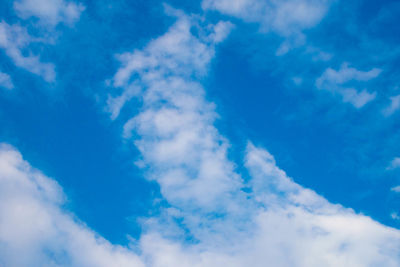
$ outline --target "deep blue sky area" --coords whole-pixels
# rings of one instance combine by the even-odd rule
[[[230,157],[241,161],[247,140],[267,148],[275,157],[278,165],[298,183],[314,190],[334,203],[339,203],[389,226],[400,228],[400,221],[391,218],[390,213],[399,211],[400,197],[389,189],[400,184],[400,169],[387,170],[393,158],[400,157],[400,128],[399,111],[385,117],[381,111],[390,104],[390,97],[400,94],[399,81],[400,4],[396,1],[335,1],[322,21],[315,27],[305,30],[306,42],[277,57],[276,51],[285,38],[274,32],[261,32],[258,25],[207,11],[204,16],[212,21],[219,19],[231,20],[236,25],[229,37],[216,47],[216,55],[209,67],[209,74],[202,79],[208,100],[217,104],[216,110],[221,115],[216,124],[221,133],[229,139],[231,144]],[[141,231],[136,219],[155,213],[154,201],[160,194],[158,184],[145,180],[142,171],[133,164],[139,157],[138,151],[122,137],[122,127],[128,116],[125,112],[117,120],[111,120],[104,107],[108,90],[118,90],[106,86],[106,80],[112,78],[120,65],[115,55],[143,48],[150,41],[166,32],[176,19],[165,15],[163,2],[189,13],[202,14],[200,2],[179,0],[163,1],[150,0],[124,1],[82,1],[86,9],[74,26],[58,25],[54,44],[32,45],[31,51],[40,52],[41,61],[54,63],[56,72],[56,80],[48,83],[40,77],[16,66],[4,50],[0,50],[0,70],[12,76],[14,87],[11,91],[0,87],[0,140],[18,148],[26,160],[33,166],[59,182],[68,197],[67,208],[90,227],[113,243],[127,244],[127,234],[137,238]],[[375,100],[360,108],[355,108],[327,90],[317,89],[315,83],[328,67],[338,71],[345,62],[360,71],[368,71],[375,67],[382,70],[378,78],[356,83],[350,85],[377,92]],[[34,36],[49,30],[34,27],[36,21],[19,22],[9,0],[0,0],[0,18],[9,24],[20,23]],[[329,60],[311,60],[316,50],[332,55]],[[140,108],[140,103],[132,101],[130,116]],[[300,77],[302,82],[296,84],[293,79]]]

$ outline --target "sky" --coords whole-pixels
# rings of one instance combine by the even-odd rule
[[[400,36],[399,21],[400,5],[399,1],[287,0],[172,0],[168,1],[146,0],[0,0],[0,266],[148,266],[152,267],[177,266],[306,266],[400,266],[400,86]]]

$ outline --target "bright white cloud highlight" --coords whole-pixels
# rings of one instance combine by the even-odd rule
[[[39,19],[41,23],[51,26],[55,26],[60,23],[64,23],[68,25],[72,25],[79,20],[81,13],[85,8],[82,4],[69,1],[59,0],[18,0],[14,2],[14,8],[19,16],[24,19],[35,17]]]
[[[326,69],[322,75],[317,79],[315,84],[318,89],[326,90],[338,95],[342,97],[343,102],[352,104],[355,108],[360,108],[376,98],[376,92],[371,93],[364,89],[360,90],[353,87],[348,83],[355,83],[358,85],[362,82],[366,82],[379,76],[381,70],[377,68],[374,68],[368,71],[361,71],[351,67],[345,62],[338,71],[331,68]]]
[[[0,71],[0,87],[3,87],[7,89],[13,89],[14,87],[14,85],[10,76],[6,73]]]
[[[0,21],[0,48],[3,49],[6,55],[11,58],[15,65],[24,69],[30,72],[40,76],[48,82],[53,82],[55,79],[55,74],[54,65],[50,63],[45,63],[41,62],[38,55],[33,55],[29,48],[29,44],[35,42],[40,42],[41,40],[33,37],[29,35],[25,28],[23,28],[17,25],[10,25],[3,21]]]

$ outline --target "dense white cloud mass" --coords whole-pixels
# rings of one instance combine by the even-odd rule
[[[10,25],[3,21],[0,21],[0,48],[4,50],[8,57],[10,57],[16,66],[20,67],[30,72],[38,75],[48,82],[54,81],[55,77],[54,65],[50,63],[44,63],[40,61],[39,56],[34,55],[30,52],[28,47],[30,43],[42,41],[29,35],[25,28],[21,27],[17,25]],[[28,55],[24,54],[28,53]]]
[[[7,145],[1,143],[0,148],[0,266],[102,266],[106,267],[113,266],[143,266],[135,255],[122,247],[112,245],[107,241],[97,235],[75,219],[61,208],[65,198],[59,185],[53,180],[45,176],[25,162],[19,152]]]
[[[85,9],[83,5],[79,3],[78,4],[73,2],[61,0],[18,0],[14,2],[14,8],[19,16],[24,19],[31,17],[35,17],[39,19],[42,23],[50,26],[54,26],[60,23],[64,23],[70,25],[74,24],[78,20],[80,16],[82,11]]]
[[[14,88],[14,85],[10,76],[6,73],[0,71],[0,87],[3,87],[7,89],[11,89]]]
[[[179,231],[169,225],[155,225],[149,224],[146,232],[140,239],[134,250],[113,245],[94,233],[62,209],[62,204],[65,198],[58,184],[31,167],[14,148],[3,144],[0,149],[0,264],[7,266],[148,266],[158,267],[171,266],[177,267],[184,266],[263,266],[267,263],[273,266],[347,266],[351,267],[366,266],[398,266],[400,260],[399,248],[400,234],[398,230],[383,226],[367,217],[355,213],[338,205],[332,205],[314,192],[297,185],[281,170],[277,167],[273,158],[268,152],[249,144],[246,153],[245,165],[253,178],[250,183],[253,189],[248,199],[241,202],[244,209],[250,209],[246,216],[233,218],[229,217],[222,218],[210,228],[204,229],[209,233],[195,236],[198,241],[189,243],[175,238],[166,238],[166,231]],[[168,216],[176,216],[175,212]]]
[[[303,44],[305,38],[302,31],[315,26],[319,23],[326,13],[332,1],[330,0],[242,0],[203,0],[202,5],[203,9],[210,10],[216,10],[222,13],[242,19],[247,22],[259,23],[263,31],[273,31],[284,37],[288,38],[279,49],[277,53],[282,54],[286,53],[292,46]]]
[[[331,68],[326,69],[324,73],[317,79],[315,84],[317,88],[329,91],[342,97],[343,102],[350,103],[356,108],[360,108],[376,98],[376,92],[371,93],[364,89],[362,91],[348,85],[351,82],[366,82],[379,76],[381,70],[377,68],[374,68],[369,71],[361,71],[354,68],[349,67],[347,63],[344,63],[338,71]]]

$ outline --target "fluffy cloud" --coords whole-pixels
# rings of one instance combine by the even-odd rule
[[[361,71],[354,68],[349,67],[347,63],[344,63],[338,71],[331,68],[326,69],[322,75],[317,79],[315,84],[318,89],[326,90],[339,95],[342,97],[343,102],[352,104],[355,108],[360,108],[369,102],[375,99],[376,95],[376,92],[371,93],[364,89],[363,90],[359,90],[353,87],[347,86],[349,82],[356,82],[357,84],[361,82],[366,82],[379,76],[381,70],[377,68],[374,68],[368,71]]]
[[[277,54],[285,54],[291,47],[304,43],[305,37],[301,31],[311,28],[317,25],[325,15],[332,1],[328,0],[284,0],[286,1],[273,0],[203,0],[202,5],[203,9],[210,10],[216,10],[224,14],[239,18],[247,22],[259,23],[263,31],[272,31],[279,34],[287,39],[278,50]]]
[[[200,82],[215,51],[217,25],[200,25],[197,18],[180,14],[176,23],[163,35],[152,41],[141,50],[119,55],[122,65],[112,80],[113,85],[123,90],[122,95],[133,87],[138,87],[141,93],[137,95],[143,104],[141,111],[124,125],[124,138],[132,139],[143,156],[138,165],[144,168],[147,178],[159,183],[162,194],[169,204],[157,218],[149,218],[144,223],[144,233],[140,240],[141,250],[148,266],[265,266],[266,261],[273,266],[395,266],[400,262],[398,243],[400,239],[399,231],[379,224],[368,217],[356,214],[353,210],[332,204],[314,192],[297,184],[276,166],[274,158],[266,150],[258,148],[250,143],[247,147],[244,166],[251,177],[246,183],[235,169],[236,164],[228,158],[229,143],[214,126],[217,116],[214,105],[206,100],[204,89]],[[223,28],[225,36],[230,26],[221,21],[217,26]],[[362,74],[357,79],[366,79]]]
[[[301,187],[276,166],[274,158],[265,150],[248,145],[244,165],[251,175],[252,192],[241,204],[248,212],[242,216],[220,218],[210,227],[204,228],[201,235],[195,228],[188,228],[194,235],[196,242],[188,242],[178,238],[167,238],[171,231],[180,231],[167,224],[152,224],[148,222],[146,230],[138,242],[127,248],[111,244],[93,232],[62,208],[65,198],[60,187],[57,183],[29,165],[14,148],[2,143],[0,152],[0,264],[7,266],[147,266],[155,267],[179,266],[265,266],[266,261],[273,266],[350,266],[398,266],[400,261],[398,244],[400,240],[400,231],[383,226],[367,217],[355,214],[352,210],[331,204],[311,190]],[[175,217],[178,213],[170,212],[168,216]],[[161,218],[149,218],[149,222]]]
[[[60,23],[64,23],[68,25],[72,25],[80,18],[81,12],[85,9],[82,4],[61,0],[18,0],[14,2],[14,8],[19,16],[24,19],[31,17],[35,17],[39,19],[41,23],[51,26],[55,26]]]
[[[0,265],[11,266],[130,266],[170,267],[191,266],[263,266],[267,263],[272,266],[308,267],[319,266],[381,266],[394,267],[400,264],[400,231],[384,226],[367,217],[328,201],[313,191],[297,184],[278,167],[273,156],[269,152],[250,143],[246,147],[243,161],[233,162],[228,155],[229,143],[214,126],[217,116],[214,105],[207,100],[201,82],[215,53],[215,46],[227,36],[231,27],[230,23],[203,24],[201,18],[186,15],[176,10],[168,10],[177,17],[177,22],[163,35],[153,40],[142,49],[118,55],[122,65],[109,84],[122,90],[122,94],[110,96],[108,105],[114,119],[131,97],[139,97],[142,104],[140,111],[124,124],[124,137],[133,141],[143,156],[137,165],[143,167],[147,178],[157,182],[168,205],[160,208],[160,216],[143,219],[143,235],[127,248],[111,244],[91,230],[63,208],[65,197],[57,183],[31,167],[13,147],[0,145]],[[249,175],[245,181],[237,170],[237,164]]]
[[[392,160],[387,168],[387,170],[391,170],[395,169],[400,168],[400,157],[394,157],[396,158],[392,158],[394,159]]]
[[[14,88],[14,85],[12,81],[10,76],[8,74],[1,72],[0,73],[0,87],[3,87],[7,89],[10,89]]]
[[[227,143],[212,125],[216,116],[213,105],[204,100],[204,91],[200,84],[192,79],[193,76],[201,76],[206,72],[206,68],[214,54],[214,45],[222,40],[231,27],[229,23],[221,22],[215,25],[199,26],[200,20],[176,13],[179,17],[176,24],[171,27],[168,33],[148,44],[143,50],[117,56],[123,65],[114,76],[113,81],[114,86],[126,86],[127,90],[123,93],[122,97],[134,87],[141,87],[143,91],[141,96],[143,103],[143,111],[125,124],[125,136],[129,136],[131,131],[135,129],[142,138],[136,141],[137,146],[143,155],[143,162],[148,166],[152,166],[152,172],[148,177],[159,182],[163,193],[170,202],[187,206],[214,209],[218,199],[224,199],[240,185],[239,177],[233,173],[233,164],[226,160]],[[194,28],[198,30],[198,37],[191,33]],[[131,76],[139,77],[131,82]],[[172,14],[178,12],[171,10]],[[113,109],[114,114],[119,113]]]
[[[41,40],[33,37],[29,35],[26,29],[21,27],[17,25],[10,25],[3,21],[0,24],[0,46],[5,52],[12,60],[16,66],[20,67],[30,72],[38,75],[48,82],[52,82],[55,80],[55,76],[54,65],[50,63],[45,63],[41,62],[38,55],[33,55],[29,49],[29,44],[35,42],[40,42]]]
[[[0,265],[5,266],[143,266],[136,255],[121,247],[112,245],[89,229],[84,224],[79,222],[70,214],[61,208],[66,199],[59,185],[53,180],[47,177],[24,161],[20,153],[8,145],[0,144]]]

